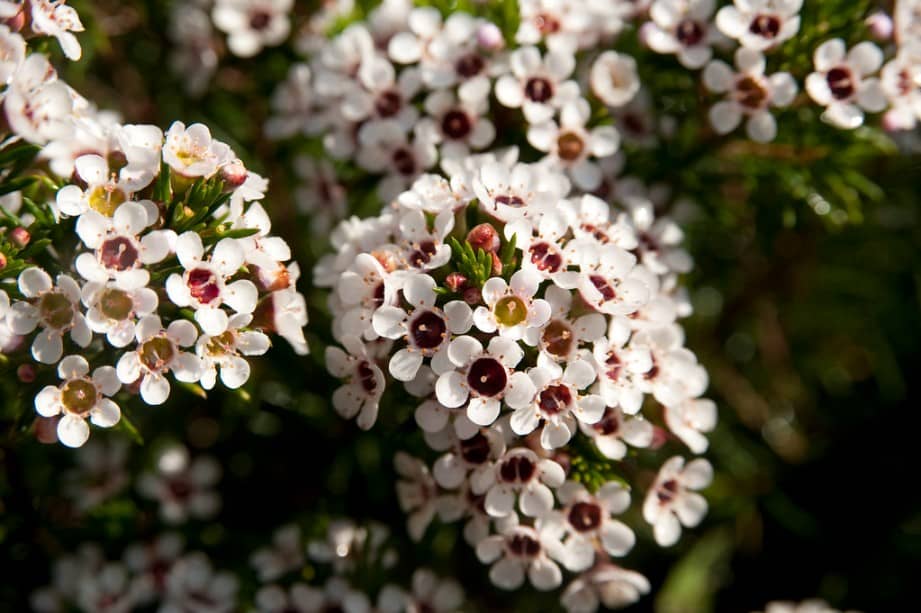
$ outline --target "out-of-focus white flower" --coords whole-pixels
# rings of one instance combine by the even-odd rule
[[[815,69],[806,79],[806,90],[815,102],[826,107],[822,115],[823,120],[843,129],[854,129],[864,122],[864,111],[880,112],[886,107],[886,98],[879,79],[870,76],[879,70],[883,61],[882,51],[873,43],[866,41],[859,43],[848,52],[842,39],[833,39],[825,42],[816,49],[813,60]]]
[[[595,613],[600,605],[610,609],[620,609],[636,602],[651,589],[649,581],[642,574],[608,563],[603,563],[584,573],[567,586],[562,595],[561,601],[568,613]]]
[[[341,340],[348,353],[334,346],[326,347],[326,366],[335,377],[347,379],[347,383],[336,390],[332,398],[334,407],[344,418],[349,419],[357,416],[357,423],[361,429],[369,429],[376,420],[379,407],[378,403],[385,386],[384,376],[379,367],[371,360],[363,343],[356,337],[349,336]]]
[[[77,12],[73,7],[67,6],[62,0],[30,0],[31,27],[34,32],[55,37],[60,45],[66,57],[74,61],[81,59],[82,50],[78,40],[72,32],[83,32],[84,28]]]
[[[699,524],[706,512],[708,506],[705,498],[695,491],[707,487],[712,480],[713,473],[711,465],[704,459],[695,459],[686,465],[683,458],[677,456],[668,460],[661,468],[653,485],[648,492],[643,505],[643,515],[645,520],[653,526],[655,539],[659,545],[666,547],[675,544],[681,535],[681,526],[694,527]]]
[[[803,0],[734,0],[734,5],[726,6],[719,10],[716,17],[716,23],[721,32],[731,38],[737,39],[743,47],[759,51],[771,49],[790,39],[798,32],[800,24],[799,12],[803,4]]]
[[[650,7],[651,21],[643,25],[640,32],[641,38],[650,48],[659,53],[676,55],[682,65],[690,69],[700,69],[712,56],[712,45],[716,38],[716,32],[710,20],[714,10],[715,0],[656,0]]]
[[[290,31],[290,24],[288,13],[293,5],[293,0],[217,0],[212,11],[212,18],[217,27],[228,34],[227,44],[232,53],[240,57],[253,57],[264,47],[278,45],[286,39]]]
[[[550,542],[544,541],[534,528],[516,525],[511,521],[499,534],[488,537],[480,542],[476,548],[477,557],[485,564],[491,564],[489,576],[493,584],[505,590],[513,590],[521,586],[527,576],[532,586],[541,591],[551,590],[559,586],[562,581],[562,574],[558,565],[552,558],[561,554],[555,550]]]
[[[158,457],[155,472],[144,472],[139,478],[137,484],[138,490],[144,497],[157,501],[160,506],[160,515],[166,521],[173,524],[186,522],[191,516],[198,519],[208,519],[217,513],[221,502],[219,494],[213,490],[221,475],[221,468],[215,459],[209,456],[199,456],[191,460],[185,447],[176,446],[165,449]]]
[[[640,83],[637,71],[636,62],[631,56],[608,50],[602,53],[596,58],[591,67],[589,84],[592,91],[599,100],[610,107],[622,107],[630,102],[640,89]]]
[[[260,580],[264,582],[274,581],[295,570],[300,569],[304,562],[304,545],[302,541],[301,530],[296,524],[287,524],[276,530],[270,546],[258,550],[251,556],[250,561],[253,567],[257,570]]]
[[[166,579],[166,592],[160,609],[160,613],[177,613],[200,607],[203,600],[209,603],[205,609],[209,613],[229,613],[238,609],[237,597],[238,581],[234,574],[214,570],[209,559],[202,553],[191,553],[178,560],[173,566]]]
[[[774,139],[777,129],[775,119],[768,109],[772,107],[785,107],[791,103],[797,92],[796,82],[789,73],[781,72],[769,76],[765,75],[765,59],[761,53],[750,48],[742,47],[735,53],[736,72],[719,59],[709,63],[703,72],[703,82],[710,91],[729,94],[728,99],[715,104],[709,111],[710,122],[718,133],[724,134],[733,130],[746,117],[746,132],[750,138],[758,142],[768,142]]]
[[[512,53],[510,60],[511,74],[502,75],[497,81],[495,88],[496,97],[502,105],[512,108],[521,108],[528,123],[539,123],[551,119],[559,108],[578,97],[580,89],[575,82],[569,79],[575,67],[575,59],[572,53],[564,53],[548,52],[543,58],[538,48],[529,46],[518,49]]]

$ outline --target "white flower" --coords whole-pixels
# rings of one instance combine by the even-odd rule
[[[453,334],[465,334],[473,324],[471,309],[464,301],[457,300],[447,303],[443,309],[436,307],[435,280],[427,275],[417,274],[406,278],[402,289],[404,298],[412,307],[408,312],[396,306],[383,305],[374,312],[371,325],[380,336],[392,339],[404,338],[407,346],[394,354],[389,363],[389,372],[396,380],[409,381],[415,379],[424,358],[430,358],[433,371],[437,376],[454,368],[448,357],[448,346]]]
[[[580,423],[581,432],[593,440],[597,448],[604,456],[613,460],[621,460],[627,455],[627,444],[639,448],[649,447],[653,438],[653,427],[651,423],[639,417],[625,416],[620,407],[607,407],[599,421],[593,424]]]
[[[396,305],[397,292],[400,288],[396,278],[388,272],[377,258],[367,253],[361,253],[355,257],[348,270],[342,273],[338,280],[335,296],[340,302],[343,310],[338,329],[333,328],[335,333],[362,335],[371,341],[377,334],[373,329],[372,318],[375,311],[383,305]]]
[[[224,303],[236,312],[244,314],[252,313],[256,306],[258,291],[253,282],[245,279],[227,282],[242,267],[245,256],[243,249],[237,240],[229,238],[222,239],[216,244],[207,260],[200,235],[192,231],[181,234],[176,240],[176,254],[185,270],[183,274],[174,273],[166,280],[166,290],[171,301],[179,307],[192,306],[195,310],[195,320],[209,336],[218,336],[227,329],[229,318],[227,312],[220,308]]]
[[[500,534],[488,537],[477,544],[476,553],[481,562],[492,565],[489,574],[490,579],[494,585],[506,590],[515,590],[523,584],[526,572],[532,586],[541,591],[553,590],[562,583],[562,575],[559,567],[550,557],[559,553],[553,550],[548,551],[547,545],[535,529],[510,523]]]
[[[179,613],[183,611],[201,609],[202,601],[209,603],[206,610],[210,613],[229,613],[237,609],[236,597],[238,582],[235,576],[228,572],[215,572],[209,560],[204,554],[196,552],[186,555],[175,563],[166,578],[166,593],[160,608],[160,613]]]
[[[438,500],[438,512],[440,520],[444,522],[452,522],[467,518],[463,531],[464,541],[473,548],[489,535],[492,519],[483,508],[484,495],[479,495],[473,492],[469,482],[464,480],[460,489],[456,494],[452,493],[442,494]]]
[[[488,347],[485,352],[481,343],[471,336],[458,336],[448,347],[448,357],[459,370],[451,370],[440,375],[436,383],[436,397],[440,403],[449,408],[459,407],[470,398],[467,407],[467,416],[473,423],[483,426],[491,425],[499,415],[502,399],[512,408],[520,407],[531,400],[532,383],[525,373],[511,371],[523,359],[523,351],[515,342],[508,338],[497,336],[490,339]]]
[[[484,116],[489,110],[488,98],[474,99],[458,99],[451,90],[437,90],[426,97],[424,107],[428,116],[422,120],[426,130],[435,136],[434,141],[440,145],[440,157],[454,159],[467,157],[471,149],[478,150],[487,147],[495,138],[495,129],[491,121]]]
[[[563,243],[570,229],[563,217],[554,211],[547,211],[539,216],[539,222],[535,228],[529,219],[523,218],[507,223],[504,229],[505,239],[510,240],[515,236],[516,248],[522,251],[522,269],[535,273],[543,279],[549,279],[558,287],[568,289],[574,288],[578,282],[578,273],[569,269],[573,263],[564,249]],[[534,328],[526,332],[525,341],[532,344]],[[565,201],[555,205],[561,208],[565,205]]]
[[[592,157],[599,159],[613,155],[619,147],[620,137],[614,126],[598,126],[589,130],[586,125],[591,115],[591,107],[585,99],[579,98],[563,105],[560,115],[560,125],[551,119],[541,123],[531,124],[527,132],[528,142],[540,151],[547,152],[544,162],[565,168],[575,185],[583,190],[590,191],[599,187],[602,179],[602,170],[598,164],[588,158]]]
[[[494,463],[494,470],[479,472],[471,482],[474,492],[480,494],[485,493],[484,508],[490,516],[502,518],[515,514],[515,502],[517,497],[520,510],[526,516],[540,518],[552,510],[554,501],[551,487],[559,487],[566,480],[563,468],[553,460],[545,458],[539,458],[535,452],[527,448],[516,448],[508,451]]]
[[[688,399],[682,402],[665,407],[664,416],[666,424],[671,431],[686,444],[693,453],[701,454],[708,449],[708,440],[704,434],[711,431],[715,428],[717,419],[717,407],[713,401],[706,399]]]
[[[464,593],[457,581],[450,579],[440,579],[430,570],[426,568],[419,568],[413,573],[411,586],[413,591],[407,594],[394,586],[385,586],[381,592],[378,608],[382,613],[420,613],[424,612],[439,613],[454,613],[462,608],[464,597]]]
[[[411,103],[413,98],[421,87],[421,78],[417,69],[404,69],[397,75],[395,68],[387,59],[379,55],[371,55],[363,59],[354,80],[353,85],[342,97],[339,111],[346,120],[354,122],[389,120],[395,122],[405,131],[410,130],[417,121],[419,112]]]
[[[907,47],[899,52],[896,57],[885,64],[882,68],[880,78],[881,86],[891,106],[884,116],[884,125],[887,129],[906,130],[913,129],[921,117],[921,41],[913,52]]]
[[[438,213],[435,217],[432,229],[428,228],[428,221],[422,210],[412,209],[402,214],[399,219],[399,234],[401,239],[400,243],[404,248],[404,258],[408,267],[423,270],[433,270],[441,267],[449,262],[451,255],[451,247],[445,244],[445,239],[454,227],[454,216],[453,211],[447,210]]]
[[[639,573],[607,563],[602,563],[575,579],[563,592],[561,602],[568,613],[595,613],[600,604],[609,609],[620,609],[636,602],[644,595],[649,593],[651,587],[648,580]]]
[[[570,186],[565,176],[538,166],[519,163],[506,163],[499,161],[484,161],[473,176],[473,191],[484,211],[501,221],[506,222],[525,217],[535,218],[545,211],[553,207],[569,192]]]
[[[626,105],[636,96],[640,88],[640,82],[635,59],[628,55],[609,50],[602,53],[595,59],[591,67],[589,82],[591,90],[600,101],[611,107],[622,107]]]
[[[0,85],[7,85],[11,80],[25,59],[26,55],[26,44],[21,35],[15,32],[11,32],[8,26],[0,24]]]
[[[389,202],[395,198],[425,170],[431,168],[437,160],[437,151],[432,138],[418,125],[413,130],[412,137],[394,120],[371,121],[362,125],[358,133],[359,150],[356,156],[356,161],[364,170],[387,175],[378,185],[378,193],[382,201]]]
[[[128,290],[136,289],[148,285],[150,274],[144,266],[160,262],[168,256],[175,242],[175,233],[171,230],[156,230],[139,237],[140,233],[156,219],[156,213],[151,213],[151,208],[156,209],[152,202],[147,201],[143,203],[126,202],[118,206],[110,218],[94,210],[88,210],[79,216],[76,226],[76,232],[86,246],[95,253],[82,253],[76,258],[75,267],[83,278],[96,283],[106,283],[112,278],[118,286]]]
[[[436,508],[438,489],[426,463],[403,452],[397,452],[394,457],[394,466],[400,478],[396,484],[397,497],[401,510],[408,515],[407,524],[407,530],[411,538],[418,543],[421,539],[436,513]]]
[[[82,289],[82,301],[88,310],[86,315],[87,323],[94,332],[104,334],[110,345],[119,348],[127,346],[135,339],[135,328],[136,320],[155,312],[158,305],[158,298],[155,291],[146,287],[128,289],[114,282],[103,283],[89,282]]]
[[[12,305],[6,319],[11,331],[18,335],[30,334],[37,326],[42,329],[34,338],[31,349],[33,357],[41,363],[50,364],[56,363],[63,354],[63,335],[69,333],[71,340],[80,347],[87,347],[92,339],[92,332],[79,308],[80,298],[80,286],[68,275],[58,275],[56,285],[52,284],[51,278],[42,268],[30,267],[21,272],[18,278],[18,288],[28,301],[18,301]]]
[[[207,390],[212,389],[215,385],[218,367],[220,367],[220,380],[229,389],[239,388],[249,379],[250,365],[242,356],[256,356],[265,354],[270,347],[270,340],[263,332],[247,329],[252,321],[252,315],[238,313],[229,318],[225,331],[217,335],[210,336],[206,334],[200,336],[196,344],[196,352],[202,362],[201,386]]]
[[[127,570],[123,564],[113,562],[105,564],[102,568],[86,577],[79,587],[75,600],[80,610],[104,613],[127,613],[136,609],[139,604],[137,595],[129,578]]]
[[[636,261],[635,256],[612,244],[600,245],[594,242],[575,240],[566,245],[571,258],[578,262],[580,273],[578,279],[578,289],[583,299],[595,309],[608,315],[622,315],[632,313],[648,300],[649,288],[633,274]]]
[[[631,550],[635,542],[635,535],[627,525],[611,516],[625,512],[630,502],[629,492],[618,482],[604,483],[593,496],[582,484],[568,480],[556,492],[562,506],[561,510],[550,515],[540,521],[540,531],[548,538],[562,539],[563,548],[560,560],[566,568],[574,572],[580,572],[593,566],[597,556],[599,560],[603,559],[602,551],[611,556],[622,557]]]
[[[694,264],[690,256],[681,246],[684,239],[684,233],[674,221],[665,216],[656,216],[654,200],[638,195],[629,195],[622,197],[635,230],[637,242],[635,249],[643,266],[656,275],[663,275],[670,272],[681,273],[689,272]]]
[[[715,41],[715,31],[709,20],[714,10],[714,0],[656,0],[650,7],[651,20],[641,27],[641,37],[650,48],[659,53],[676,55],[682,65],[690,69],[700,69],[712,56],[711,44]]]
[[[502,435],[494,429],[480,429],[464,440],[449,434],[449,446],[454,447],[437,459],[433,467],[433,474],[436,482],[442,487],[449,490],[461,487],[468,481],[480,481],[484,479],[484,474],[493,470],[492,462],[501,456],[506,450],[505,442]],[[477,495],[485,493],[480,491]]]
[[[264,128],[267,137],[271,139],[280,139],[289,138],[299,133],[309,135],[317,133],[322,126],[322,118],[317,116],[314,101],[310,67],[303,63],[295,63],[290,67],[286,79],[277,86],[271,98],[272,115],[266,122]]]
[[[519,0],[520,23],[514,40],[521,45],[536,45],[544,41],[551,51],[572,54],[579,49],[583,49],[597,44],[597,33],[593,30],[598,24],[593,21],[594,16],[589,9],[589,2],[561,2],[557,0]]]
[[[575,81],[568,80],[575,67],[575,59],[572,53],[557,53],[550,51],[542,58],[539,50],[535,47],[524,47],[514,51],[510,58],[511,74],[502,75],[496,82],[495,91],[496,97],[502,105],[512,108],[521,108],[528,123],[539,123],[551,119],[559,108],[578,97],[579,88]]]
[[[598,375],[600,394],[608,406],[620,406],[627,414],[636,414],[640,409],[643,399],[643,387],[640,382],[643,376],[653,368],[651,351],[645,346],[626,345],[631,336],[630,325],[622,318],[611,318],[607,336],[595,342],[593,346],[593,355]]]
[[[792,37],[798,32],[800,24],[799,12],[803,4],[803,0],[734,0],[734,6],[726,6],[720,9],[716,16],[716,24],[722,33],[739,41],[742,47],[760,51],[774,48]]]
[[[240,57],[253,57],[264,47],[278,45],[286,39],[290,31],[290,23],[287,14],[293,6],[293,0],[217,0],[212,11],[212,18],[217,28],[228,34],[227,44],[232,53]]]
[[[789,106],[796,94],[798,85],[789,73],[775,73],[769,77],[765,75],[765,60],[761,52],[743,47],[736,50],[735,61],[738,72],[733,72],[729,66],[720,60],[710,61],[703,73],[703,82],[709,90],[718,93],[729,92],[729,98],[713,106],[709,112],[710,123],[719,134],[729,133],[739,124],[743,117],[747,117],[746,130],[749,138],[758,142],[770,142],[776,135],[776,121],[767,108]]]
[[[570,310],[572,306],[572,293],[555,285],[552,285],[545,290],[545,299],[551,308],[551,318],[544,327],[527,329],[523,340],[530,346],[536,346],[549,357],[559,362],[566,362],[573,358],[582,344],[593,343],[604,337],[606,326],[606,319],[599,313],[590,313],[580,316],[574,320],[570,318]]]
[[[73,61],[80,60],[82,53],[82,49],[77,39],[71,32],[83,32],[84,28],[77,12],[74,8],[66,5],[60,0],[30,0],[31,13],[31,27],[34,32],[55,37],[60,45],[66,57]]]
[[[325,356],[327,368],[332,375],[341,379],[347,379],[346,383],[335,391],[332,398],[334,408],[346,420],[357,416],[357,423],[359,427],[366,430],[373,426],[378,414],[378,403],[385,386],[384,376],[380,369],[369,357],[366,346],[355,336],[346,336],[340,340],[348,353],[335,346],[327,347]]]
[[[79,447],[85,443],[89,436],[89,428],[86,422],[87,417],[97,426],[107,428],[113,426],[119,421],[121,414],[118,405],[108,398],[116,393],[122,387],[112,366],[103,366],[94,370],[91,377],[88,362],[82,356],[72,355],[62,359],[58,365],[58,376],[64,382],[58,386],[46,386],[36,395],[34,400],[36,411],[44,417],[62,416],[57,426],[57,434],[60,441],[69,447]]]
[[[225,144],[212,139],[209,129],[205,125],[198,123],[186,127],[184,123],[176,120],[170,127],[165,136],[165,143],[162,150],[163,159],[171,168],[175,172],[185,177],[192,178],[203,177],[207,178],[213,176],[222,164],[232,161],[234,157],[229,147]]]
[[[487,306],[479,306],[473,313],[473,320],[480,331],[489,333],[498,332],[501,336],[515,340],[521,340],[530,329],[543,327],[550,318],[551,308],[545,299],[535,298],[540,286],[540,276],[529,270],[519,270],[512,275],[508,284],[502,277],[492,277],[485,282],[482,288],[482,297]]]
[[[165,589],[164,580],[166,575],[182,554],[185,544],[182,536],[174,532],[166,532],[156,536],[152,541],[131,544],[126,548],[123,557],[125,563],[134,575],[132,582],[132,590],[142,602],[148,603],[162,596]]]
[[[298,209],[308,217],[313,233],[318,236],[328,235],[333,226],[346,215],[348,205],[346,188],[338,179],[335,168],[329,160],[312,158],[307,156],[297,156],[293,163],[295,173],[302,182],[295,190],[294,199]]]
[[[44,55],[36,53],[26,57],[10,81],[3,98],[3,110],[12,131],[30,142],[43,144],[53,139],[65,139],[71,135],[73,128],[72,116],[73,100],[70,90],[66,84],[57,79],[57,74]]]
[[[815,69],[806,79],[806,90],[815,102],[826,107],[821,117],[825,121],[841,128],[852,129],[862,125],[864,118],[864,110],[877,113],[886,107],[886,98],[879,79],[868,77],[879,69],[883,61],[883,52],[875,45],[869,41],[860,42],[848,52],[842,39],[833,39],[825,42],[816,49],[813,57]]]
[[[657,401],[665,405],[676,404],[687,398],[693,398],[702,394],[708,385],[708,377],[705,369],[700,365],[692,352],[682,346],[684,338],[682,329],[676,325],[637,331],[630,342],[631,348],[647,349],[651,353],[652,367],[646,371],[638,382],[639,386],[644,392],[653,394]]]
[[[277,529],[274,533],[271,545],[258,550],[252,555],[250,560],[252,565],[257,571],[260,581],[267,582],[276,580],[293,571],[300,569],[304,563],[304,546],[302,541],[300,528],[295,524],[287,524]]]
[[[297,582],[287,589],[277,585],[270,585],[262,587],[255,593],[255,612],[260,613],[311,613],[320,609],[315,608],[318,600],[312,588],[303,583]]]
[[[483,100],[488,97],[491,85],[490,77],[503,70],[502,62],[490,57],[489,51],[495,48],[481,42],[480,33],[493,24],[458,11],[450,14],[445,21],[444,28],[434,36],[420,61],[420,69],[423,82],[433,90],[444,90],[457,86],[457,94],[461,101]]]
[[[200,519],[208,519],[216,514],[221,504],[220,495],[213,489],[221,477],[221,467],[215,459],[209,456],[198,456],[192,460],[184,446],[174,446],[163,451],[157,459],[156,472],[146,472],[141,474],[137,482],[138,491],[145,497],[160,502],[160,516],[166,521],[173,524],[185,522],[190,516]]]
[[[178,381],[195,382],[201,377],[202,364],[200,359],[191,353],[179,350],[183,347],[189,347],[194,344],[198,335],[193,323],[185,320],[175,320],[165,330],[158,315],[151,314],[141,318],[136,327],[137,348],[122,355],[116,366],[118,377],[122,383],[131,384],[141,378],[140,389],[141,398],[149,405],[159,405],[166,401],[170,392],[170,386],[164,375],[170,370]]]
[[[302,607],[303,613],[311,613],[329,610],[340,610],[346,613],[372,613],[371,604],[365,594],[351,588],[343,578],[335,576],[328,580],[323,588],[318,588],[297,584],[292,588],[291,603],[294,607]],[[294,589],[300,587],[296,594]]]
[[[907,46],[913,43],[913,41],[921,40],[921,7],[917,0],[896,0],[893,12],[893,16],[895,24],[895,39],[901,45]]]
[[[117,176],[110,172],[108,162],[101,156],[93,154],[79,156],[75,161],[75,171],[87,186],[85,190],[75,185],[66,185],[56,195],[57,208],[64,214],[74,216],[93,210],[106,217],[112,217],[117,210],[138,191],[150,184],[155,175],[147,170],[137,171],[129,166],[122,168]],[[141,219],[142,224],[134,233],[156,221],[156,208],[154,204],[153,219],[148,219],[146,213]]]
[[[567,444],[576,431],[576,421],[594,425],[601,417],[606,406],[600,395],[580,393],[594,382],[596,374],[591,364],[583,359],[575,359],[567,363],[565,369],[542,353],[538,357],[536,367],[527,371],[535,391],[532,401],[524,407],[516,409],[511,415],[510,426],[515,433],[521,436],[529,434],[542,425],[540,440],[543,449],[556,449]]]
[[[672,546],[680,537],[682,524],[687,527],[694,527],[700,523],[707,511],[708,506],[704,497],[694,491],[702,489],[710,484],[713,474],[711,465],[705,459],[696,459],[685,465],[685,459],[675,455],[663,464],[653,485],[648,492],[643,505],[643,515],[645,520],[653,526],[655,539],[658,544],[664,547]]]
[[[306,301],[303,295],[295,289],[294,283],[299,275],[299,270],[294,262],[289,267],[291,282],[289,287],[272,292],[257,305],[256,315],[260,317],[256,326],[267,332],[274,332],[286,340],[298,355],[307,355],[309,350],[304,333],[304,327],[308,321]]]

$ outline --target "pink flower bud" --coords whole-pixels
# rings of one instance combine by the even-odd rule
[[[894,29],[893,21],[891,17],[882,11],[878,11],[867,17],[865,22],[874,38],[880,41],[887,41],[892,37]]]
[[[6,266],[8,262],[7,258],[6,258],[5,254],[1,253],[0,254],[0,270],[4,269]]]
[[[221,167],[220,172],[220,176],[226,188],[233,189],[238,187],[244,183],[247,177],[248,172],[243,164],[239,159],[235,160]]]
[[[476,305],[482,303],[482,294],[480,288],[474,287],[469,287],[463,291],[463,298],[466,303],[470,305]]]
[[[500,29],[494,23],[484,23],[478,28],[476,36],[478,45],[482,48],[491,51],[501,50],[505,45],[504,38]]]
[[[468,279],[460,273],[456,272],[452,272],[445,278],[445,284],[452,292],[459,293],[467,288]]]
[[[10,232],[9,236],[11,243],[12,243],[21,249],[26,247],[29,243],[31,239],[31,234],[24,227],[16,227]]]
[[[7,26],[11,32],[18,32],[22,30],[26,22],[26,18],[25,11],[21,8],[18,13],[0,22]]]
[[[33,383],[36,377],[36,370],[34,364],[24,363],[17,368],[17,376],[20,381],[24,383]]]
[[[38,441],[44,444],[54,444],[58,442],[57,431],[57,425],[60,420],[61,416],[53,417],[36,417],[34,424],[35,434]]]
[[[500,238],[495,228],[490,223],[483,223],[476,226],[469,231],[466,238],[467,242],[473,247],[474,251],[481,249],[492,253],[497,252],[501,244]]]

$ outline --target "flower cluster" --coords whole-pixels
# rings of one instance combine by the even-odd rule
[[[271,221],[261,204],[268,181],[246,169],[229,146],[212,137],[206,125],[175,122],[165,134],[153,125],[124,125],[95,109],[61,80],[42,54],[27,54],[24,37],[0,25],[5,87],[0,98],[7,122],[16,135],[4,155],[27,155],[33,142],[61,183],[49,178],[40,187],[27,180],[10,205],[3,204],[4,248],[0,271],[0,327],[4,352],[28,365],[29,381],[37,373],[20,348],[26,348],[36,364],[56,366],[56,380],[40,390],[33,401],[39,416],[56,419],[58,439],[67,446],[78,447],[90,436],[86,420],[106,428],[120,421],[120,407],[112,398],[124,390],[138,392],[146,404],[159,405],[170,395],[169,377],[211,390],[219,379],[229,390],[242,386],[250,375],[249,357],[265,354],[270,345],[269,332],[287,338],[300,354],[307,351],[302,329],[307,317],[304,300],[294,286],[300,272],[285,241],[271,234]],[[69,21],[69,6],[32,2],[32,29],[39,27],[38,8],[55,5],[55,22],[76,30],[80,20]],[[58,33],[66,51],[72,42],[63,29]]]
[[[579,575],[563,602],[582,603],[613,591],[601,586],[610,580],[633,587],[616,590],[626,603],[649,589],[642,576],[609,567],[609,556],[622,557],[634,546],[634,531],[616,517],[630,506],[630,488],[613,476],[627,478],[636,467],[629,450],[661,445],[668,436],[684,442],[693,453],[703,452],[716,419],[715,404],[699,398],[707,386],[707,373],[685,347],[677,318],[688,310],[676,277],[690,268],[690,258],[680,249],[681,232],[671,220],[656,216],[651,202],[634,195],[616,208],[594,195],[575,191],[563,170],[515,161],[514,152],[501,156],[469,156],[463,168],[449,178],[425,174],[379,216],[343,223],[332,236],[337,252],[321,260],[315,271],[315,282],[329,285],[334,337],[342,344],[325,350],[328,370],[345,381],[332,397],[336,411],[367,429],[375,423],[386,389],[396,383],[408,397],[417,398],[415,417],[430,447],[441,454],[433,466],[405,455],[397,456],[400,500],[409,517],[410,534],[418,539],[436,513],[445,521],[467,520],[465,535],[499,587],[515,589],[528,577],[537,589],[554,589],[562,583],[560,564]],[[695,526],[705,514],[706,502],[696,491],[709,484],[712,469],[703,458],[688,463],[679,455],[664,463],[642,509],[660,545],[675,544],[683,526]],[[610,481],[580,483],[576,459],[587,448],[614,462]]]

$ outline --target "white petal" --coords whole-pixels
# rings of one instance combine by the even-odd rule
[[[90,413],[92,422],[96,425],[104,428],[114,426],[120,420],[121,414],[120,409],[117,404],[106,398],[102,398],[97,405]]]
[[[57,428],[57,435],[61,443],[69,447],[74,448],[82,446],[89,437],[89,428],[84,419],[74,415],[65,414],[58,423]]]

